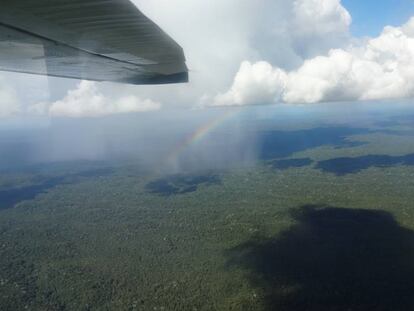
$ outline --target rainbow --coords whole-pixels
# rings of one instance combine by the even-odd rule
[[[224,123],[229,120],[234,116],[237,115],[240,110],[238,109],[229,109],[229,110],[215,118],[204,124],[198,128],[184,139],[176,146],[171,151],[168,155],[167,160],[167,164],[174,164],[182,153],[189,147],[198,143],[203,140],[206,136],[217,128]]]

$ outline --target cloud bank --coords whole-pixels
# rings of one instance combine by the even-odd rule
[[[321,102],[390,99],[410,97],[414,96],[414,17],[409,22],[400,27],[385,27],[381,35],[376,38],[368,39],[358,45],[353,44],[344,49],[332,49],[324,56],[319,56],[308,59],[296,70],[286,71],[267,62],[260,62],[252,63],[248,61],[244,61],[234,79],[232,86],[227,92],[217,95],[214,99],[213,105],[241,105],[275,103],[305,104]]]
[[[349,27],[351,23],[351,16],[338,0],[297,0],[293,1],[279,0],[246,1],[232,0],[212,0],[208,1],[194,0],[178,0],[174,1],[162,0],[134,0],[138,7],[172,36],[184,49],[190,71],[190,81],[188,85],[165,86],[161,91],[157,89],[141,88],[143,92],[171,105],[170,99],[174,98],[184,106],[192,106],[204,96],[213,96],[231,84],[235,74],[243,61],[266,61],[285,70],[291,70],[301,65],[305,59],[326,53],[332,48],[342,48],[350,39]]]
[[[142,112],[156,110],[160,109],[161,105],[158,103],[147,99],[143,100],[133,95],[124,96],[117,99],[111,99],[103,95],[99,90],[95,82],[85,81],[81,81],[74,90],[69,90],[66,96],[61,100],[51,103],[50,105],[46,103],[40,103],[31,107],[30,106],[31,112],[42,114],[48,114],[52,116],[65,117],[99,117],[108,115],[135,112]]]

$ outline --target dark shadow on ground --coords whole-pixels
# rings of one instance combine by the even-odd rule
[[[276,169],[283,170],[285,170],[291,168],[295,168],[308,166],[312,164],[313,160],[309,158],[296,158],[298,159],[294,159],[276,160],[271,162],[271,166]]]
[[[21,202],[34,199],[37,196],[59,185],[64,184],[73,184],[79,182],[81,178],[90,178],[103,176],[107,176],[113,172],[111,169],[96,169],[90,170],[73,174],[68,174],[68,175],[49,178],[43,180],[39,180],[36,184],[24,187],[7,189],[0,190],[0,210],[12,208],[17,204]]]
[[[356,147],[367,143],[361,142],[351,141],[347,139],[350,136],[355,135],[373,133],[369,129],[344,127],[319,127],[321,128],[316,128],[293,131],[274,131],[264,132],[259,136],[260,158],[264,160],[268,160],[273,159],[291,156],[294,153],[301,151],[326,145],[333,146],[337,148]]]
[[[414,232],[399,226],[391,214],[383,211],[311,206],[304,206],[293,213],[297,224],[274,238],[257,238],[228,251],[229,267],[241,267],[247,270],[253,285],[259,289],[263,290],[266,310],[271,310],[360,311],[374,310],[379,311],[405,311],[414,309]]]
[[[321,170],[325,172],[333,173],[339,176],[360,172],[362,170],[367,169],[371,167],[390,167],[398,165],[407,165],[411,166],[414,165],[414,154],[407,154],[409,155],[401,156],[375,155],[370,155],[358,157],[344,157],[336,158],[328,160],[321,161],[316,164],[315,168]]]
[[[146,190],[151,193],[157,194],[163,196],[168,196],[180,194],[184,194],[197,191],[198,187],[201,185],[206,185],[221,184],[221,179],[216,175],[180,175],[176,174],[178,175],[173,175],[150,182],[146,186]]]

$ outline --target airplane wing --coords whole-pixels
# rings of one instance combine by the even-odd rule
[[[0,70],[99,81],[108,81],[132,84],[159,84],[188,82],[188,73],[182,48],[153,22],[142,13],[128,0],[0,0]]]

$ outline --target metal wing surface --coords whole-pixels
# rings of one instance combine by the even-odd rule
[[[108,81],[132,84],[159,84],[188,82],[188,73],[183,50],[177,43],[128,0],[0,0],[0,70],[99,81]]]

